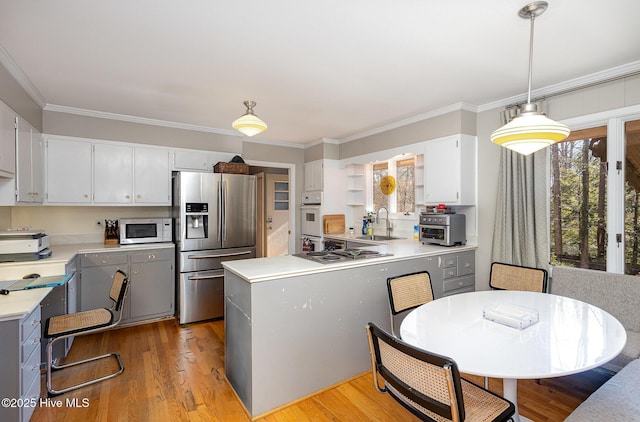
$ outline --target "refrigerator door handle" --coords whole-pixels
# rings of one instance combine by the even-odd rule
[[[222,209],[223,204],[222,193],[221,195],[222,189],[221,183],[222,182],[218,181],[218,187],[217,185],[218,195],[217,218],[218,218],[217,225],[218,225],[217,236],[217,241],[220,242],[222,241],[222,233],[221,233],[223,225],[223,207]]]
[[[204,280],[218,278],[222,278],[225,276],[223,275],[212,275],[208,276],[187,276],[188,280]]]
[[[226,180],[223,179],[222,182],[222,208],[221,208],[223,212],[222,219],[222,236],[223,242],[227,240],[226,223],[226,215],[227,193],[227,185]]]
[[[187,258],[190,259],[205,259],[218,258],[236,256],[244,255],[253,253],[250,251],[244,251],[242,252],[238,252],[221,254],[203,255],[188,255]]]

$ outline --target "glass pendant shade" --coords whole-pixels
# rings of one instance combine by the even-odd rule
[[[252,101],[244,101],[244,105],[248,108],[244,115],[237,119],[231,124],[233,128],[250,137],[262,132],[268,128],[267,124],[255,115],[253,111],[253,107],[255,107],[256,103]]]
[[[530,34],[528,92],[527,103],[522,106],[523,111],[509,122],[492,133],[491,138],[492,142],[515,151],[521,154],[528,155],[532,153],[564,139],[569,135],[570,131],[568,127],[548,118],[542,113],[538,112],[535,103],[531,103],[531,91],[533,52],[534,19],[545,11],[548,5],[547,1],[535,1],[519,9],[519,17],[530,20],[531,25]]]
[[[528,155],[552,144],[560,141],[566,138],[570,133],[569,128],[548,118],[543,114],[536,112],[525,112],[513,118],[510,122],[493,132],[491,136],[492,142],[515,151],[524,155]]]

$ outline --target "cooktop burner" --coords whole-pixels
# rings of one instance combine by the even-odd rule
[[[345,250],[322,251],[316,251],[292,255],[294,256],[305,259],[324,264],[339,262],[356,260],[379,257],[392,256],[392,254],[369,250],[357,249],[343,249]]]
[[[311,257],[321,256],[325,256],[331,253],[328,251],[312,251],[305,254],[308,256],[313,256]]]
[[[332,254],[328,254],[320,257],[321,260],[330,261],[342,260],[344,258],[341,256]]]

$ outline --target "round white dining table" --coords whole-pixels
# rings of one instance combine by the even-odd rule
[[[423,305],[410,312],[401,323],[400,334],[402,340],[412,345],[453,359],[462,373],[503,379],[504,396],[517,406],[517,380],[557,377],[582,372],[606,363],[621,352],[626,342],[626,333],[621,323],[607,312],[595,306],[566,297],[542,293],[500,290],[493,290],[458,294],[438,299]],[[538,322],[524,329],[515,328],[483,318],[483,310],[496,306],[513,306],[538,311]],[[517,410],[515,420],[521,420]]]

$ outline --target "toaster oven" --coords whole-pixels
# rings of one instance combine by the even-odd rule
[[[435,244],[443,246],[453,246],[466,244],[466,220],[464,214],[425,213],[421,213],[420,217],[419,232],[420,241],[424,244]]]

